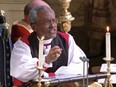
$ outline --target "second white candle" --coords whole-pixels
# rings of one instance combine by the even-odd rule
[[[111,42],[110,38],[111,40],[110,36],[109,27],[107,26],[106,39],[106,58],[111,59],[111,43],[110,40]]]

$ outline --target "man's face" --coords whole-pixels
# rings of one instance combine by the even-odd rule
[[[57,31],[57,21],[55,17],[55,14],[53,12],[49,11],[41,10],[38,15],[39,16],[38,21],[35,26],[35,30],[40,38],[43,36],[46,37],[43,39],[48,39],[56,37]]]

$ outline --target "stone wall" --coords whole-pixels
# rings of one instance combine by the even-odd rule
[[[31,0],[0,0],[0,10],[4,10],[5,12],[5,14],[4,14],[6,18],[7,23],[10,24],[9,29],[9,33],[11,31],[11,27],[14,21],[15,21],[19,20],[23,18],[23,9],[25,4]]]

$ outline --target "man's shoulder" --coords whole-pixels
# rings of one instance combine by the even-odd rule
[[[58,34],[59,35],[66,40],[67,44],[69,39],[69,34],[57,31],[59,32],[57,32]]]
[[[29,43],[28,39],[30,35],[31,34],[27,35],[26,35],[22,37],[21,38],[20,40],[28,45],[29,45]]]
[[[67,37],[68,39],[69,35],[69,34],[61,32],[58,31],[57,34],[63,37]]]
[[[25,26],[22,24],[19,23],[22,21],[15,21],[12,26],[12,29],[23,29],[24,28],[25,30]]]
[[[13,25],[21,24],[22,22],[22,20],[17,20],[13,22]]]
[[[25,21],[22,19],[23,20],[18,20],[13,23],[12,27],[17,27],[26,28],[26,24],[27,25]]]

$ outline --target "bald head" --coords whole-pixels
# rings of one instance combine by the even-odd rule
[[[36,6],[42,5],[46,6],[50,8],[50,6],[45,2],[41,0],[32,0],[32,1],[26,4],[24,8],[24,15],[27,15],[28,16],[31,9]]]
[[[36,6],[43,5],[49,7],[50,7],[47,3],[42,0],[33,0],[30,2],[32,6]]]
[[[41,0],[33,0],[31,1],[25,5],[24,10],[24,18],[26,23],[30,24],[29,18],[28,18],[30,10],[34,7],[37,6],[43,5],[50,8],[50,6],[45,2]]]
[[[33,6],[29,3],[27,3],[24,8],[24,15],[28,16],[30,11],[31,10]]]

